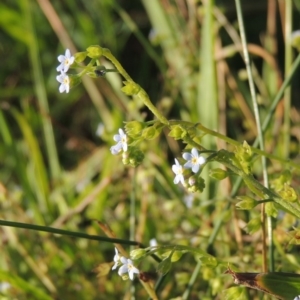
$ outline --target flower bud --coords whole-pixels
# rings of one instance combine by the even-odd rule
[[[155,138],[160,134],[161,130],[156,130],[158,129],[154,126],[150,126],[152,127],[148,127],[143,130],[142,135],[143,138],[149,140],[151,140]]]
[[[254,199],[251,198],[247,196],[242,196],[240,197],[236,197],[241,201],[236,204],[236,206],[238,209],[245,210],[250,210],[257,206],[260,203]]]
[[[91,58],[100,58],[102,55],[103,51],[101,47],[97,45],[93,46],[91,46],[87,48],[87,56]]]
[[[176,125],[171,127],[171,131],[169,132],[169,136],[175,138],[173,139],[178,140],[184,138],[186,136],[187,132],[183,127],[179,125]]]
[[[125,124],[125,130],[127,134],[133,138],[136,138],[140,137],[145,126],[146,125],[142,122],[136,121],[130,121]]]
[[[84,61],[87,55],[87,54],[86,50],[85,52],[76,52],[78,53],[74,54],[75,60],[75,62],[79,64],[80,63]]]
[[[220,168],[213,168],[215,169],[211,169],[209,173],[209,176],[217,180],[221,180],[226,178],[228,176],[228,172]]]
[[[122,153],[122,161],[124,165],[129,165],[133,167],[135,167],[139,166],[142,162],[144,158],[144,153],[139,149],[135,147],[130,147],[129,146],[128,151]]]
[[[133,82],[124,81],[124,85],[126,85],[120,89],[127,95],[132,96],[138,94],[139,90],[140,92],[140,86]]]
[[[282,190],[278,191],[279,195],[285,200],[292,202],[293,202],[297,201],[298,197],[296,191],[290,186],[286,183],[285,183]]]
[[[235,156],[238,160],[240,164],[240,165],[245,173],[248,174],[251,172],[251,166],[252,152],[251,148],[245,140],[242,146],[237,147],[236,151],[235,152]]]
[[[199,176],[193,175],[189,177],[188,182],[188,186],[187,188],[189,192],[194,192],[192,193],[199,192],[203,192],[203,191],[205,187],[205,182],[203,178]]]
[[[147,251],[145,249],[141,249],[142,248],[138,249],[135,249],[130,252],[130,257],[132,260],[136,260],[141,258],[142,257],[146,255]]]

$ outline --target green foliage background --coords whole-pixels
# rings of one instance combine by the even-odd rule
[[[189,196],[183,188],[174,185],[171,167],[175,157],[179,157],[185,145],[170,138],[167,130],[156,140],[141,144],[146,156],[144,162],[137,170],[123,167],[121,156],[112,156],[109,149],[114,143],[112,138],[124,121],[152,119],[152,114],[137,101],[129,98],[121,92],[122,78],[114,72],[96,80],[89,78],[66,94],[59,94],[56,79],[57,56],[69,48],[73,53],[84,50],[92,44],[109,48],[136,82],[148,92],[153,102],[167,118],[197,122],[241,142],[245,140],[250,144],[255,140],[257,133],[241,49],[234,2],[230,1],[176,1],[58,0],[3,0],[0,4],[0,165],[0,219],[49,226],[96,235],[105,235],[94,220],[99,220],[109,226],[118,238],[130,239],[130,221],[136,224],[133,239],[148,245],[151,238],[156,238],[159,244],[179,244],[207,250],[223,262],[232,264],[242,271],[261,271],[262,257],[262,238],[260,230],[249,236],[245,230],[246,223],[260,216],[259,208],[245,213],[235,210],[236,200],[230,197],[235,177],[217,183],[207,177],[205,192],[193,195],[192,209],[184,202]],[[114,244],[7,227],[1,227],[0,283],[9,282],[13,287],[6,291],[0,289],[2,299],[130,299],[130,282],[124,282],[115,272],[99,278],[93,270],[98,264],[113,261]],[[296,30],[299,26],[300,1],[294,1],[292,12],[295,21],[284,15],[289,1],[242,1],[246,31],[248,39],[262,119],[265,117],[296,53],[289,40],[283,38],[287,26]],[[299,160],[299,70],[294,75],[292,89],[284,95],[291,105],[280,104],[265,135],[266,151],[281,157]],[[298,247],[287,247],[292,236],[286,233],[297,225],[295,217],[281,213],[274,226],[275,270],[299,272]],[[214,269],[202,267],[192,288],[189,299],[222,299],[222,291],[232,285],[232,279],[223,274],[223,264]],[[170,299],[184,295],[197,259],[186,253],[179,262],[174,263],[159,291],[159,299]],[[273,180],[288,166],[273,160],[267,167]],[[226,143],[211,137],[205,137],[202,142],[210,149],[227,148]],[[148,258],[140,266],[144,271],[155,272],[158,263]],[[244,299],[262,299],[262,293],[243,290]],[[294,169],[292,185],[299,194],[299,170]],[[136,287],[136,299],[147,299],[145,292],[137,282]],[[256,177],[261,180],[262,169],[258,159],[253,167]],[[135,217],[129,211],[135,196]],[[103,130],[99,136],[95,133],[100,123]],[[249,192],[243,186],[238,193],[244,195]],[[272,4],[276,6],[272,16]]]

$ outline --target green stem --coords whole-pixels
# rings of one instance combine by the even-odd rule
[[[125,78],[127,82],[133,85],[138,91],[136,94],[143,102],[145,106],[147,106],[151,112],[155,115],[160,122],[166,125],[169,125],[169,122],[159,111],[152,103],[148,95],[144,89],[134,82],[130,76],[125,70],[119,62],[112,54],[109,49],[103,48],[102,51],[103,49],[102,55],[111,61],[120,74]]]
[[[259,110],[253,77],[247,43],[242,12],[240,0],[235,1],[236,4],[237,14],[242,45],[245,63],[248,77],[249,85],[253,107],[256,123],[258,134],[258,138],[261,150],[264,151],[264,139],[263,134],[259,112]],[[267,249],[266,240],[266,224],[265,207],[266,206],[262,205],[261,210],[262,232],[263,248],[262,252],[263,258],[263,271],[266,272],[267,270],[267,264],[266,247]],[[267,169],[266,156],[261,156],[263,175],[264,182],[265,188],[269,186]],[[269,242],[270,242],[269,247],[273,249],[273,231],[268,232]],[[270,266],[274,266],[272,254]],[[273,227],[268,226],[268,230]]]
[[[291,67],[292,61],[292,50],[291,41],[290,37],[292,32],[292,0],[285,0],[285,24],[284,22],[285,30],[285,75],[288,74]],[[284,95],[284,124],[283,129],[284,127],[283,134],[283,149],[284,157],[287,158],[289,157],[290,147],[290,129],[291,125],[290,123],[291,101],[291,88],[286,88]]]
[[[218,132],[211,130],[199,123],[195,124],[190,122],[178,120],[170,120],[169,122],[170,126],[179,125],[180,125],[187,129],[191,129],[196,128],[202,131],[207,134],[214,136],[226,142],[227,143],[237,147],[241,146],[241,143],[221,134]],[[284,159],[261,150],[254,147],[251,147],[252,152],[270,159],[271,160],[275,160],[290,166],[292,166],[296,169],[300,169],[300,165],[297,163],[293,162],[288,159]],[[202,150],[203,147],[198,148]]]
[[[0,220],[0,226],[5,226],[19,228],[32,230],[46,232],[54,234],[66,235],[67,236],[82,238],[91,240],[102,241],[106,242],[123,244],[130,245],[137,245],[142,247],[142,246],[139,242],[134,241],[112,238],[105,237],[93,235],[89,235],[84,233],[65,230],[55,228],[46,226],[35,225],[26,223],[17,222],[2,220]]]

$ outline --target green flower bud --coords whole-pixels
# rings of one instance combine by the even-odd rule
[[[97,45],[93,46],[91,46],[87,48],[87,56],[91,58],[100,58],[102,55],[103,51],[101,47]]]
[[[293,202],[297,201],[298,197],[295,190],[290,186],[286,183],[285,183],[282,190],[278,191],[279,195],[285,200],[292,202]]]
[[[178,140],[183,138],[187,135],[187,131],[181,126],[180,125],[176,125],[171,127],[171,130],[168,135],[171,137],[172,137],[176,140]]]
[[[74,56],[75,58],[75,62],[79,64],[80,63],[84,61],[87,55],[87,54],[86,50],[85,52],[77,52]]]
[[[139,166],[142,162],[144,158],[144,156],[143,152],[139,149],[135,147],[130,147],[129,146],[128,151],[122,153],[122,161],[124,165],[129,165],[133,167],[135,167]]]
[[[240,146],[236,148],[235,155],[240,164],[240,166],[246,174],[250,174],[251,172],[251,166],[252,152],[251,148],[246,141],[244,141],[243,146]]]
[[[221,180],[225,179],[228,175],[228,172],[220,168],[214,168],[216,169],[211,169],[209,172],[209,176],[217,180]]]
[[[145,127],[145,124],[143,122],[135,121],[129,121],[131,122],[126,122],[125,126],[125,130],[128,135],[133,138],[137,138],[141,136],[142,132],[142,131]]]
[[[130,252],[130,257],[132,260],[136,260],[141,258],[142,257],[146,255],[147,251],[144,249],[135,249]]]
[[[250,210],[257,206],[260,203],[254,199],[247,196],[240,196],[242,197],[237,197],[237,199],[242,200],[236,204],[236,206],[238,209],[245,210]]]
[[[291,174],[290,170],[284,170],[280,175],[280,176],[272,181],[272,185],[271,187],[277,192],[278,192],[283,189],[285,184],[290,184],[292,178],[292,174]]]
[[[120,89],[127,95],[132,96],[138,94],[139,90],[140,92],[140,87],[136,83],[132,82],[125,81],[123,82],[125,86]]]
[[[158,130],[154,127],[156,126],[150,126],[152,127],[148,127],[143,130],[142,135],[143,138],[149,140],[151,140],[155,138],[160,134],[161,130]]]
[[[188,185],[187,187],[188,191],[195,193],[196,192],[203,192],[203,191],[205,187],[205,183],[204,179],[200,176],[192,175],[188,180]]]

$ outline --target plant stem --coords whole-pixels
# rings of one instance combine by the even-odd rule
[[[237,147],[241,146],[241,143],[232,139],[206,127],[199,123],[195,124],[190,122],[178,120],[170,120],[169,122],[170,126],[176,125],[180,125],[187,129],[191,129],[195,128],[200,130],[207,134],[214,136],[232,145]],[[290,166],[294,167],[296,169],[300,169],[300,165],[297,163],[293,162],[288,159],[284,159],[261,150],[254,147],[251,147],[252,152],[266,157],[267,158],[271,160],[275,160],[287,165]]]
[[[108,242],[113,243],[118,243],[122,244],[133,245],[142,246],[139,242],[127,240],[112,238],[104,237],[102,236],[90,235],[80,232],[76,232],[72,231],[59,229],[51,227],[45,226],[36,225],[25,223],[9,221],[4,220],[0,220],[0,226],[4,226],[13,227],[32,230],[46,232],[74,237],[82,238],[92,240]]]
[[[259,110],[253,77],[248,49],[247,46],[247,41],[245,31],[243,18],[240,0],[235,0],[240,33],[241,35],[241,40],[242,44],[245,63],[248,77],[249,85],[253,107],[258,135],[258,138],[261,150],[264,151],[264,141],[262,128],[260,119]],[[265,205],[262,203],[261,210],[262,234],[263,248],[262,252],[263,258],[263,271],[267,273],[267,259],[266,250],[267,246],[266,244],[267,240],[266,233],[266,226]],[[263,174],[264,183],[265,187],[269,187],[268,180],[268,175],[267,170],[266,157],[263,156],[261,157]],[[271,229],[271,232],[268,232],[269,242],[270,242],[269,247],[273,248],[273,239],[272,237],[273,233]],[[268,229],[272,228],[272,226],[268,226]],[[273,259],[273,256],[269,259]],[[273,262],[270,264],[273,265]],[[272,222],[271,220],[268,222]]]
[[[285,0],[285,19],[284,23],[285,29],[285,35],[284,39],[285,43],[285,75],[288,74],[291,67],[292,61],[292,49],[290,36],[292,31],[292,0]],[[283,155],[285,158],[289,158],[290,146],[290,126],[291,128],[290,122],[291,100],[291,89],[290,87],[285,90],[284,97],[284,124],[283,129],[284,127],[283,134]]]
[[[160,122],[166,125],[169,125],[169,121],[162,115],[158,109],[154,106],[145,90],[140,86],[134,82],[130,76],[125,70],[119,62],[110,51],[109,49],[103,48],[102,47],[103,52],[102,55],[104,56],[112,62],[120,74],[125,78],[127,82],[132,84],[133,85],[138,89],[137,96],[138,97],[143,101],[144,105],[148,107],[151,111],[157,118]]]

